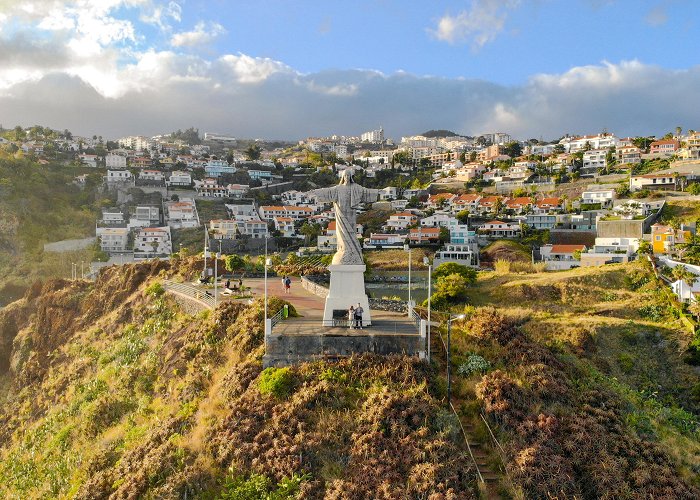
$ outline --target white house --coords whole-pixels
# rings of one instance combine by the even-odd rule
[[[89,167],[96,168],[98,159],[97,155],[89,154],[80,154],[79,157],[81,163]]]
[[[540,247],[540,254],[543,262],[545,262],[547,270],[565,270],[580,266],[580,261],[574,256],[578,252],[582,252],[586,250],[586,246],[582,244],[550,244]]]
[[[162,182],[165,178],[163,172],[158,170],[143,170],[139,172],[139,179],[148,181],[157,182]]]
[[[644,189],[674,189],[676,185],[676,182],[672,174],[643,174],[645,175],[631,176],[629,183],[630,191],[636,191]]]
[[[382,201],[386,201],[395,200],[398,196],[398,189],[394,186],[387,186],[379,191],[379,199]]]
[[[127,226],[130,228],[156,226],[160,223],[160,211],[158,207],[150,206],[136,206]]]
[[[371,233],[369,238],[365,239],[364,248],[403,248],[405,242],[408,236],[407,234],[393,233],[394,234]]]
[[[294,220],[290,217],[277,216],[273,219],[274,221],[275,229],[280,232],[283,237],[289,237],[287,238],[295,237],[296,233],[294,224]]]
[[[170,227],[146,227],[138,229],[135,234],[134,243],[134,258],[149,258],[157,256],[165,256],[172,253],[172,244],[170,232]]]
[[[397,231],[406,229],[410,226],[415,224],[418,222],[418,218],[415,214],[408,212],[399,212],[391,215],[384,226],[385,229],[390,230]]]
[[[613,201],[616,197],[616,191],[613,189],[605,189],[601,190],[584,191],[581,196],[581,204],[586,205],[593,205],[600,204],[600,208],[608,208],[612,206]]]
[[[191,187],[192,181],[191,174],[187,172],[181,171],[173,171],[168,179],[166,183],[169,186],[176,186]]]
[[[123,253],[128,251],[129,229],[124,227],[98,227],[96,230],[96,235],[100,243],[101,250],[110,254],[117,253]]]
[[[225,204],[226,209],[231,217],[238,219],[242,217],[257,219],[259,218],[255,205],[251,204]]]
[[[106,155],[105,160],[106,167],[109,169],[126,169],[127,165],[127,157],[117,154],[110,153]]]
[[[174,201],[166,203],[167,218],[168,226],[176,229],[185,228],[199,227],[200,223],[195,202],[189,198],[184,198],[179,201],[175,202]]]
[[[234,198],[241,198],[245,196],[249,189],[249,185],[237,184],[229,184],[227,187],[228,196]]]
[[[447,214],[437,213],[430,216],[424,218],[420,220],[420,225],[424,227],[450,227],[459,225],[459,221],[454,217]]]
[[[608,151],[605,149],[592,149],[583,153],[583,163],[582,170],[586,173],[594,173],[601,169],[605,169],[607,165],[606,155]]]
[[[133,182],[133,177],[130,171],[126,170],[108,170],[107,173],[106,179],[108,183],[129,183]]]
[[[116,226],[125,225],[126,221],[123,213],[121,209],[115,208],[106,208],[102,210],[102,217],[100,221],[101,224],[111,226]]]
[[[490,238],[511,238],[520,236],[521,232],[520,224],[516,222],[505,222],[497,220],[493,220],[480,225],[477,229],[479,234],[483,235]]]
[[[452,262],[472,267],[479,267],[479,249],[475,241],[471,243],[461,244],[449,243],[442,249],[435,254],[433,265],[437,266],[444,263]]]
[[[210,159],[205,166],[205,171],[206,175],[217,177],[223,174],[231,174],[235,173],[237,169],[233,166],[229,166],[226,160],[218,160]]]

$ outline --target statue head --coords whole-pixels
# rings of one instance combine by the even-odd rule
[[[339,185],[347,185],[352,184],[354,183],[354,179],[353,177],[354,173],[353,169],[349,168],[344,170],[341,174]]]

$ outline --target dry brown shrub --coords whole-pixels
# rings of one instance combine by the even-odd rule
[[[499,313],[495,308],[488,307],[478,309],[470,318],[468,326],[470,334],[482,340],[496,340],[500,345],[504,345],[510,342],[520,334],[513,320]]]

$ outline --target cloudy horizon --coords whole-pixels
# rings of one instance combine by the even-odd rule
[[[127,135],[155,135],[189,127],[241,137],[292,140],[328,134],[355,135],[381,126],[393,138],[443,127],[468,136],[502,130],[516,137],[553,139],[567,133],[597,133],[604,129],[622,135],[663,134],[678,127],[700,129],[699,109],[700,65],[690,60],[692,53],[685,44],[674,66],[647,47],[637,53],[578,49],[577,65],[566,52],[519,68],[520,61],[493,63],[500,44],[529,43],[518,30],[518,15],[537,20],[545,15],[525,9],[562,8],[561,2],[542,0],[473,0],[424,18],[417,44],[428,58],[445,57],[443,72],[427,63],[410,67],[412,59],[387,61],[380,53],[367,58],[368,66],[344,65],[343,57],[333,58],[308,44],[319,39],[327,42],[341,21],[336,17],[323,18],[304,48],[313,63],[297,59],[297,50],[259,49],[231,39],[243,30],[233,20],[213,19],[213,12],[203,12],[201,3],[158,2],[154,0],[38,0],[16,5],[0,4],[0,123],[3,127],[41,125],[112,138]],[[640,38],[650,30],[666,30],[676,12],[671,8],[685,2],[649,2],[637,22]],[[623,8],[624,1],[579,2],[580,10],[596,20],[603,9]],[[458,71],[448,63],[455,56],[465,70]],[[608,54],[618,59],[593,58]]]

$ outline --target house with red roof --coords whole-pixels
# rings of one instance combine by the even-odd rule
[[[541,260],[546,263],[547,270],[565,270],[580,266],[580,253],[586,251],[586,245],[580,244],[549,244],[541,247],[540,252]]]
[[[564,202],[561,198],[557,197],[548,197],[536,201],[534,208],[534,212],[537,214],[544,214],[559,213],[564,210]]]
[[[418,227],[410,230],[409,236],[409,240],[411,244],[424,244],[439,243],[440,229],[442,228],[436,227]]]
[[[483,215],[491,213],[495,211],[498,201],[501,200],[502,202],[502,198],[498,196],[487,196],[482,198],[478,202],[477,213]]]
[[[661,157],[668,157],[673,155],[680,147],[680,141],[672,139],[662,140],[655,141],[650,144],[650,154]]]
[[[441,208],[450,208],[453,202],[457,197],[457,195],[450,193],[437,193],[439,194],[432,195],[428,198],[427,205],[430,208],[436,209]]]
[[[471,213],[476,213],[478,208],[479,200],[481,200],[482,196],[478,194],[462,194],[455,199],[452,203],[453,209],[456,211],[468,210]]]
[[[516,214],[521,214],[525,213],[532,207],[533,203],[532,199],[529,197],[517,197],[515,198],[509,198],[504,201],[504,208]]]
[[[399,212],[391,215],[384,226],[384,230],[390,230],[397,231],[404,230],[418,222],[418,216],[410,212]]]

